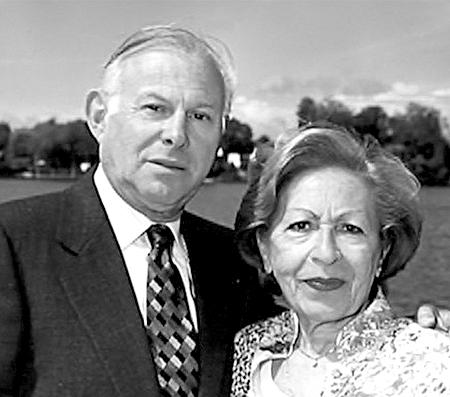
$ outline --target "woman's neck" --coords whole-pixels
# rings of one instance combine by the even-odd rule
[[[299,316],[300,336],[297,343],[297,347],[304,353],[313,358],[315,358],[326,355],[335,345],[335,342],[338,334],[348,322],[352,320],[356,315],[355,313],[354,315],[343,318],[336,321],[320,322],[313,322]]]
[[[367,299],[355,312],[337,320],[333,321],[315,321],[311,320],[305,315],[298,314],[300,333],[296,347],[311,357],[320,357],[326,355],[335,345],[338,334],[344,327],[360,313],[366,309],[376,297],[379,285],[375,284],[372,287]]]

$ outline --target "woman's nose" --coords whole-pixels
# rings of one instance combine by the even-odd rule
[[[336,239],[334,228],[327,225],[328,226],[321,226],[317,233],[316,237],[315,244],[312,254],[312,259],[317,262],[323,265],[331,265],[335,263],[342,258],[342,254],[338,246]]]
[[[170,118],[166,120],[166,122],[161,133],[161,138],[164,144],[173,146],[180,147],[184,146],[187,141],[187,124],[186,126],[187,117],[184,111],[178,110],[172,114]]]

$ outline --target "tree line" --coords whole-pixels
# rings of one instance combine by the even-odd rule
[[[342,102],[332,99],[317,101],[310,97],[303,97],[297,107],[296,114],[299,126],[312,121],[326,120],[352,130],[361,135],[372,135],[388,150],[399,156],[424,185],[445,185],[449,183],[450,175],[450,146],[444,135],[448,134],[448,125],[436,109],[416,103],[409,103],[403,112],[398,112],[391,116],[380,106],[368,106],[355,113]],[[6,122],[0,122],[0,173],[13,174],[22,171],[78,174],[98,161],[98,144],[90,134],[85,120],[76,120],[63,123],[51,119],[37,124],[33,128],[12,130]],[[234,118],[228,121],[226,129],[221,138],[219,151],[209,176],[216,176],[234,169],[226,160],[231,153],[238,153],[241,157],[241,168],[246,170],[250,155],[256,147],[260,153],[269,153],[274,144],[271,138],[264,135],[254,139],[251,126]]]
[[[383,147],[400,157],[407,166],[418,178],[425,185],[448,185],[450,176],[450,146],[444,135],[449,139],[449,128],[446,121],[436,109],[416,103],[409,103],[403,112],[398,112],[390,117],[381,106],[368,106],[355,113],[340,101],[327,99],[318,103],[308,96],[300,101],[296,113],[299,125],[312,121],[321,120],[327,120],[352,130],[361,135],[371,135],[377,139]]]
[[[76,120],[65,123],[58,123],[53,119],[37,124],[32,128],[12,130],[7,123],[0,123],[0,169],[3,174],[7,173],[12,174],[25,171],[40,172],[66,172],[74,174],[81,172],[84,163],[91,165],[98,161],[97,143],[89,132],[86,122],[82,120]]]

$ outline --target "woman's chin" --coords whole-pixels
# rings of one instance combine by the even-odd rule
[[[317,324],[338,322],[347,318],[351,315],[351,311],[347,310],[348,306],[342,299],[341,301],[327,302],[315,302],[310,305],[305,305],[304,303],[298,307],[297,313],[301,318],[307,319],[309,323],[313,323]]]

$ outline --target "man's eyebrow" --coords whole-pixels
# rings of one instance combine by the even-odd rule
[[[148,98],[155,99],[161,101],[168,102],[168,99],[165,97],[157,93],[152,91],[148,91],[141,94],[139,99],[141,100],[150,99]]]
[[[165,102],[170,102],[170,99],[156,92],[152,91],[146,91],[148,92],[143,92],[139,97],[140,100],[150,99],[154,99]],[[216,101],[212,100],[208,102],[203,101],[195,104],[194,108],[207,108],[214,109],[219,105]]]
[[[202,102],[203,103],[196,104],[195,108],[206,108],[215,109],[215,105],[214,103]]]

